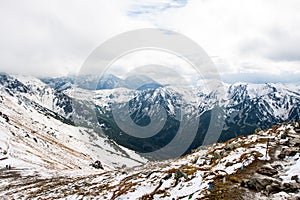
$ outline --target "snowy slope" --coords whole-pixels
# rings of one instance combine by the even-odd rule
[[[231,123],[243,125],[249,123],[255,124],[264,120],[278,123],[283,120],[299,121],[299,87],[291,85],[271,84],[254,84],[238,83],[231,85],[225,85],[225,94],[220,89],[221,85],[216,86],[214,91],[191,89],[186,90],[169,86],[156,88],[152,90],[135,90],[120,88],[93,91],[72,87],[62,93],[52,88],[32,77],[0,75],[0,196],[5,199],[48,198],[77,199],[196,199],[224,199],[226,195],[233,199],[288,199],[299,194],[299,164],[300,129],[299,122],[278,126],[244,137],[235,138],[223,143],[219,143],[199,148],[192,153],[176,159],[167,160],[162,162],[149,162],[134,152],[118,145],[103,134],[97,133],[90,129],[72,125],[72,115],[74,111],[72,106],[71,97],[83,102],[88,101],[99,106],[102,115],[108,114],[112,102],[121,103],[133,98],[135,103],[132,109],[145,109],[139,102],[147,102],[146,107],[153,103],[161,103],[166,109],[169,116],[176,117],[176,110],[182,107],[189,113],[201,114],[217,105],[222,106],[230,117],[226,124],[229,128]],[[280,166],[273,177],[266,177],[255,172],[266,165],[273,167]],[[261,179],[272,179],[272,183],[253,189],[251,183]],[[104,170],[96,170],[88,165],[99,159],[104,166]],[[267,156],[267,137],[271,138]],[[10,165],[11,169],[6,169],[5,165]],[[210,183],[214,184],[210,192]],[[228,134],[232,129],[228,128]],[[242,187],[242,183],[247,185]]]
[[[53,96],[53,90],[38,80],[30,78],[30,80],[22,78],[22,81],[27,85],[18,85],[27,88],[27,92],[18,92],[15,86],[10,88],[6,85],[0,85],[0,110],[2,117],[0,117],[0,138],[1,142],[0,147],[2,152],[7,152],[0,159],[0,166],[2,167],[8,164],[14,167],[38,169],[59,170],[90,169],[89,164],[97,160],[101,161],[107,170],[125,166],[136,166],[147,161],[134,152],[120,146],[106,137],[89,129],[66,124],[63,117],[58,117],[57,113],[47,109],[54,105],[51,99]],[[8,121],[2,116],[8,116]],[[9,79],[14,79],[10,76]]]
[[[298,147],[294,155],[290,155],[283,159],[279,159],[279,154],[286,145],[295,145],[295,138],[300,140],[300,128],[299,123],[294,123],[275,127],[246,137],[235,138],[225,143],[219,143],[209,147],[203,147],[197,150],[193,153],[177,159],[160,162],[150,162],[142,166],[131,168],[124,168],[119,170],[102,173],[93,173],[72,175],[59,172],[50,178],[45,175],[36,176],[34,180],[29,176],[19,175],[10,182],[5,184],[7,189],[0,192],[0,194],[8,198],[53,198],[76,199],[221,199],[222,197],[232,199],[289,199],[300,195],[300,184],[295,182],[291,177],[295,175],[299,175],[299,155],[300,151]],[[281,185],[277,191],[270,191],[271,185],[263,186],[258,192],[253,189],[244,188],[243,183],[246,182],[250,183],[248,179],[240,180],[242,174],[249,174],[254,181],[257,175],[257,180],[270,180]],[[276,176],[271,177],[260,175],[256,171],[254,175],[248,172],[252,170],[257,171],[265,166],[263,165],[280,166]],[[30,181],[30,186],[21,185],[25,181]],[[268,152],[266,138],[271,138],[268,150]],[[213,184],[212,190],[209,189],[212,182]],[[285,144],[288,139],[290,144]],[[282,139],[284,134],[286,139]],[[296,145],[300,145],[299,140]],[[43,183],[44,187],[40,187]]]

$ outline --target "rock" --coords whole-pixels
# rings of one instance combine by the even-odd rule
[[[291,148],[285,149],[285,152],[287,156],[294,156],[299,152],[299,148],[297,147],[293,147]]]
[[[280,138],[282,139],[286,139],[287,137],[287,133],[285,132],[281,134]]]
[[[224,148],[226,151],[230,151],[233,150],[233,145],[231,144],[229,144],[224,147]]]
[[[247,184],[249,180],[250,179],[244,179],[243,181],[242,179],[241,186],[241,187],[245,187],[245,188],[249,186]]]
[[[214,151],[213,155],[215,159],[221,158],[220,157],[220,155],[218,151]]]
[[[291,180],[294,180],[298,183],[300,183],[300,181],[298,175],[295,175],[291,177]]]
[[[90,164],[90,166],[91,166],[97,169],[101,169],[104,170],[104,169],[101,162],[97,160],[95,163]]]
[[[279,158],[283,159],[284,158],[287,156],[295,156],[299,151],[299,147],[292,147],[290,148],[286,148],[282,150],[278,157]]]
[[[283,166],[280,164],[274,164],[276,165],[272,165],[273,168],[279,170],[283,170]]]
[[[224,150],[224,151],[221,156],[225,157],[229,155],[229,153],[228,152]]]
[[[262,167],[255,171],[257,172],[257,173],[268,176],[272,176],[278,174],[278,171],[275,169],[271,167],[265,166]]]
[[[234,148],[236,149],[241,147],[241,144],[240,143],[236,143],[235,145],[234,143]]]
[[[300,185],[297,183],[284,183],[283,186],[283,190],[288,193],[295,193],[300,189]]]
[[[289,146],[290,145],[289,140],[280,140],[279,144],[280,142],[280,145],[285,146]]]
[[[5,122],[9,122],[10,121],[8,116],[4,114],[2,114],[2,117],[7,121]]]
[[[163,176],[163,180],[167,180],[171,178],[172,176],[171,172],[170,174],[167,174],[164,178]]]
[[[281,192],[282,189],[280,183],[275,182],[270,185],[266,186],[266,191],[268,194],[272,194]]]
[[[188,180],[188,176],[182,171],[181,170],[177,170],[175,173],[175,179],[178,179],[183,177],[187,180]]]
[[[290,141],[290,146],[295,147],[300,147],[300,139],[298,138],[296,138]]]
[[[233,165],[233,163],[231,162],[227,162],[225,165],[225,167],[228,167]]]
[[[272,184],[273,182],[273,180],[271,179],[265,179],[255,178],[251,178],[250,180],[246,182],[242,182],[241,186],[246,187],[252,190],[258,191],[259,192],[266,189],[267,186]]]
[[[300,128],[295,128],[295,130],[294,128],[295,132],[300,134]]]
[[[283,159],[287,156],[285,154],[281,152],[278,156],[279,159]]]
[[[251,153],[253,154],[253,155],[256,159],[264,156],[263,154],[257,151]]]

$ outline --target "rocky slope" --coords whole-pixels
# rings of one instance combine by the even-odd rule
[[[299,176],[300,172],[300,149],[300,124],[298,122],[274,127],[249,136],[236,138],[224,143],[219,143],[198,149],[193,153],[177,159],[160,162],[150,162],[142,166],[127,168],[106,172],[83,173],[72,174],[60,171],[32,175],[22,174],[20,169],[4,170],[0,172],[6,181],[1,184],[0,195],[8,199],[15,198],[40,198],[44,199],[53,198],[82,199],[250,199],[294,199],[299,198],[300,192]]]

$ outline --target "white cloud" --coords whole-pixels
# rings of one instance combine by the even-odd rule
[[[0,71],[11,73],[17,73],[30,74],[40,76],[54,76],[65,75],[69,73],[75,73],[80,67],[91,51],[104,41],[114,35],[136,28],[151,27],[152,25],[147,22],[137,21],[128,16],[126,12],[129,5],[120,1],[113,0],[108,2],[104,0],[100,1],[85,1],[81,0],[63,1],[56,0],[52,1],[29,0],[29,1],[4,0],[0,2],[0,29],[1,33],[0,44]]]
[[[0,71],[29,74],[43,76],[63,75],[76,72],[91,52],[100,44],[114,35],[137,28],[157,27],[177,31],[191,38],[204,48],[211,57],[222,74],[229,77],[238,77],[237,74],[263,74],[267,76],[292,73],[300,75],[300,17],[299,13],[300,5],[299,0],[288,0],[284,1],[276,0],[247,0],[243,1],[237,0],[151,0],[141,1],[137,0],[125,1],[120,0],[100,1],[93,0],[88,2],[82,0],[66,1],[48,1],[30,0],[25,2],[13,0],[1,0],[0,5]]]
[[[255,74],[259,73],[271,76],[289,72],[298,73],[300,76],[300,48],[300,17],[299,13],[300,7],[300,2],[296,0],[278,1],[280,0],[268,0],[264,1],[256,0],[247,1],[231,0],[212,0],[208,1],[204,0],[190,0],[186,6],[179,9],[169,9],[167,12],[155,13],[150,20],[159,27],[175,30],[188,36],[204,48],[214,61],[220,72],[224,75],[242,73],[251,73]]]

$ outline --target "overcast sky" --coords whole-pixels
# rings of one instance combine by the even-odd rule
[[[138,28],[161,28],[176,31],[187,36],[199,44],[210,56],[225,81],[278,82],[299,82],[300,72],[300,0],[294,0],[209,0],[126,0],[97,0],[93,1],[73,0],[68,1],[50,0],[46,1],[38,0],[17,1],[13,0],[0,0],[0,71],[10,73],[30,74],[36,76],[63,76],[76,73],[90,53],[103,42],[115,35]]]

